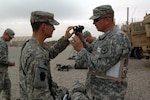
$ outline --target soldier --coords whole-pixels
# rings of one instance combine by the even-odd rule
[[[85,41],[89,43],[89,44],[96,40],[96,38],[92,36],[92,34],[88,31],[84,31],[83,36]]]
[[[52,37],[52,34],[55,29],[54,25],[58,25],[59,24],[54,18],[54,14],[52,13],[41,11],[35,11],[31,13],[31,18],[30,20],[33,31],[32,37],[30,40],[26,41],[22,48],[21,52],[20,61],[19,74],[20,84],[19,82],[20,90],[20,95],[21,95],[20,99],[23,100],[62,100],[62,99],[65,95],[68,92],[66,88],[57,86],[57,85],[52,79],[50,70],[50,66],[49,61],[54,58],[61,52],[69,45],[69,39],[73,33],[70,34],[69,32],[72,28],[71,26],[67,28],[65,36],[61,37],[54,45],[50,47],[44,43],[44,40],[47,38]]]
[[[0,37],[0,94],[2,91],[2,99],[5,100],[10,100],[11,98],[11,83],[8,73],[8,67],[11,66],[15,66],[15,62],[10,62],[8,59],[8,46],[6,42],[8,42],[13,38],[14,38],[15,33],[14,32],[14,31],[9,28],[7,28],[4,32],[2,37]]]
[[[78,57],[81,59],[83,63],[87,63],[89,70],[87,74],[86,87],[88,94],[89,98],[92,100],[123,100],[126,92],[127,86],[127,76],[128,62],[129,56],[131,49],[131,44],[126,34],[117,27],[116,26],[114,22],[114,11],[110,5],[104,5],[96,7],[93,11],[93,16],[89,18],[92,19],[93,23],[96,27],[98,31],[101,31],[105,33],[99,37],[94,43],[90,45],[86,45],[83,40],[83,37],[81,33],[77,34],[78,36],[73,37],[73,39],[71,43],[74,48],[78,53]],[[112,66],[113,67],[117,68],[113,65],[115,65],[122,61],[125,57],[125,60],[123,64],[123,69],[119,71],[115,69],[115,71],[111,70]],[[121,78],[120,82],[118,77],[117,76],[114,80],[115,75],[111,74],[112,76],[107,75],[108,71],[114,72],[117,73],[121,73]],[[119,68],[121,68],[120,64],[119,63]],[[80,41],[82,40],[83,42]],[[109,78],[112,77],[114,78]]]

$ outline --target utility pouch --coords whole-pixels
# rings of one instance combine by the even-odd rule
[[[121,82],[122,81],[122,77],[124,64],[125,58],[124,58],[121,60],[111,68],[105,73],[99,73],[92,71],[94,70],[88,69],[88,73],[92,75],[94,75],[100,78],[113,80],[116,81]]]

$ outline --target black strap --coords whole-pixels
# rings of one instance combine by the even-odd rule
[[[20,59],[20,68],[21,68],[24,75],[26,76],[26,74],[23,68],[22,67],[21,61],[22,53],[23,50],[25,46],[29,41],[28,39],[23,45],[21,50]]]

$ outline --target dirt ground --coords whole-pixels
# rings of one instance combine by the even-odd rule
[[[126,100],[150,100],[150,61],[138,60],[139,59],[130,58],[128,74],[128,87],[126,96]],[[73,52],[73,48],[70,46],[68,46],[66,50],[65,50],[54,59],[52,59],[50,64],[51,66],[51,70],[52,76],[54,81],[58,83],[58,85],[64,86],[68,88],[68,89],[73,85],[75,81],[79,81],[82,83],[84,83],[85,82],[87,70],[83,69],[81,70],[71,69],[68,71],[58,71],[56,65],[56,64],[69,65],[73,66],[74,64],[74,60],[68,60],[68,58],[72,56]],[[19,74],[18,70],[19,66],[19,62],[20,50],[22,50],[18,47],[10,47],[9,50],[9,57],[10,61],[14,61],[16,62],[16,66],[14,67],[9,67],[9,75],[11,80],[12,86],[12,100],[16,100],[16,99],[19,95],[19,84],[18,86],[19,80]]]

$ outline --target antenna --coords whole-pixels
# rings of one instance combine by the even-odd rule
[[[129,7],[127,7],[127,19],[126,23],[128,26],[129,22]]]

